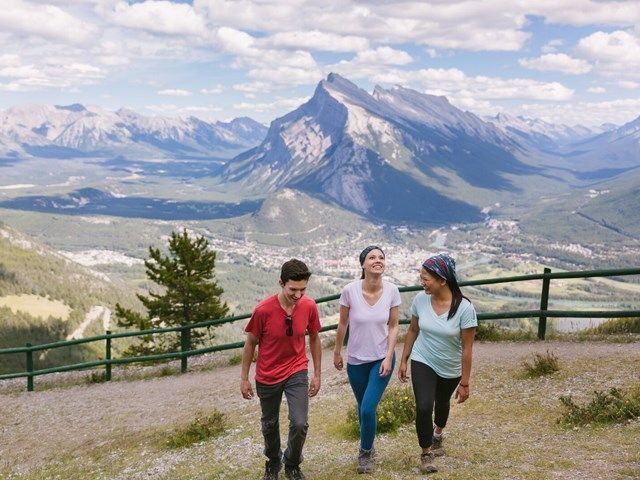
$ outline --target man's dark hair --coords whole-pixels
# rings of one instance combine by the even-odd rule
[[[307,280],[310,278],[311,274],[306,264],[299,260],[295,259],[291,259],[284,263],[281,268],[281,272],[280,279],[284,285],[288,280],[298,281],[303,280]]]

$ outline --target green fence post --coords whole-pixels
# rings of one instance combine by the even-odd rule
[[[542,311],[546,311],[548,308],[549,290],[551,278],[545,276],[543,280],[541,296],[540,309]],[[541,340],[545,340],[547,316],[542,315],[539,317],[538,334],[538,338]],[[548,274],[552,270],[548,268],[544,268],[544,274]]]
[[[31,343],[26,343],[26,347],[29,349],[26,352],[26,368],[29,375],[27,375],[27,389],[30,393],[34,390],[33,375],[31,374],[33,371],[33,353],[31,349],[32,345]]]
[[[107,363],[105,365],[105,381],[111,381],[112,370],[110,361],[111,359],[111,331],[107,330],[106,333],[106,342],[105,359]]]
[[[181,373],[185,373],[187,370],[187,366],[188,358],[186,354],[190,349],[190,336],[191,330],[188,328],[184,328],[186,329],[181,330],[181,353],[182,351],[181,360]]]

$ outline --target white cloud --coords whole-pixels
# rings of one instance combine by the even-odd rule
[[[181,97],[190,96],[191,92],[187,90],[181,89],[165,89],[163,90],[157,91],[158,95],[169,96],[176,96]]]
[[[387,47],[379,47],[373,50],[368,50],[358,53],[352,60],[343,60],[336,64],[327,66],[325,71],[330,71],[338,73],[350,78],[368,78],[376,75],[382,71],[386,71],[386,67],[397,65],[405,65],[410,63],[414,60],[407,52]]]
[[[565,42],[561,39],[553,39],[546,43],[541,49],[543,53],[554,53],[556,52],[558,47],[561,47],[564,43]]]
[[[34,5],[23,0],[3,0],[0,10],[0,30],[6,33],[39,37],[78,44],[87,40],[94,31],[93,27],[84,21],[71,15],[59,7],[52,5]]]
[[[640,87],[640,83],[638,82],[627,80],[621,80],[617,82],[622,88],[629,89],[635,89],[639,87]]]
[[[578,44],[577,48],[580,53],[594,62],[599,73],[605,76],[620,77],[628,79],[640,79],[640,37],[626,31],[619,30],[609,33],[599,31],[581,39]]]
[[[640,4],[636,1],[602,0],[572,0],[570,4],[553,0],[538,0],[523,3],[521,7],[529,13],[544,16],[547,23],[561,24],[577,26],[582,26],[603,24],[623,26],[627,26],[640,23]]]
[[[208,88],[204,88],[200,90],[200,93],[207,95],[210,95],[219,94],[223,92],[225,88],[223,84],[217,84],[213,86]]]
[[[521,59],[517,61],[522,67],[540,71],[557,71],[562,73],[576,75],[588,73],[593,68],[587,61],[573,58],[563,53],[548,53],[536,58]]]
[[[319,31],[325,34],[364,38],[371,43],[388,44],[411,42],[439,48],[458,48],[476,51],[486,50],[513,51],[521,48],[531,35],[521,30],[525,23],[525,10],[512,2],[503,1],[489,2],[479,0],[456,3],[435,1],[427,2],[372,2],[364,4],[354,1],[297,2],[281,1],[262,2],[247,0],[228,1],[224,0],[195,0],[194,5],[195,10],[205,15],[212,24],[248,31],[260,31],[289,38],[287,32],[308,32]],[[306,41],[311,43],[306,48],[315,48],[310,36]]]
[[[606,123],[613,123],[619,125],[626,123],[638,117],[640,109],[640,98],[629,98],[611,101],[599,102],[585,102],[558,104],[541,103],[537,104],[524,104],[520,106],[520,111],[513,111],[512,113],[538,118],[552,123],[579,124],[590,126],[596,126]]]
[[[237,110],[246,110],[261,113],[269,111],[280,110],[288,111],[296,108],[307,101],[308,101],[308,97],[299,97],[295,98],[281,98],[271,102],[257,102],[259,103],[242,102],[234,104],[233,108]]]
[[[318,30],[310,31],[291,31],[279,32],[264,39],[262,42],[265,46],[271,47],[293,49],[304,49],[314,51],[341,52],[355,52],[366,50],[369,46],[369,40],[360,36],[346,35],[340,35],[333,33],[322,32]]]
[[[606,89],[602,87],[591,87],[586,90],[590,93],[597,93],[595,94],[605,93],[606,91]]]
[[[515,78],[505,78],[481,76],[469,76],[459,69],[452,68],[450,69],[423,69],[412,71],[391,70],[370,78],[375,82],[388,83],[391,78],[395,80],[393,83],[412,86],[434,95],[445,95],[454,100],[468,102],[472,100],[509,100],[513,99],[526,100],[539,100],[563,102],[572,98],[575,91],[557,82],[543,82],[529,79]]]
[[[141,3],[130,4],[124,1],[118,2],[108,14],[108,18],[113,24],[133,29],[140,29],[160,34],[177,35],[190,35],[203,36],[208,32],[204,20],[194,9],[191,5],[180,3],[175,3],[165,0],[147,0]]]

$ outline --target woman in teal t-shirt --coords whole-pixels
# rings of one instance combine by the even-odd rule
[[[424,474],[438,471],[433,461],[435,456],[445,455],[442,446],[443,430],[446,425],[450,408],[450,399],[454,392],[459,404],[469,398],[470,388],[469,384],[472,358],[472,348],[477,320],[475,309],[469,300],[463,296],[457,281],[455,270],[455,261],[447,255],[441,254],[429,258],[422,265],[420,276],[424,291],[417,294],[411,306],[412,317],[405,339],[398,375],[402,383],[408,380],[407,369],[409,357],[411,360],[411,375],[416,404],[416,431],[422,452],[420,469]]]

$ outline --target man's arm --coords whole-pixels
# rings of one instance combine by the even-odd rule
[[[249,378],[250,367],[254,355],[255,349],[258,343],[258,339],[253,333],[248,333],[246,338],[242,356],[241,383],[240,387],[242,395],[245,399],[252,399],[254,394]]]
[[[309,396],[313,397],[319,392],[321,384],[321,364],[322,354],[320,337],[318,332],[310,333],[309,334],[309,344],[313,363],[314,371],[309,387]]]

